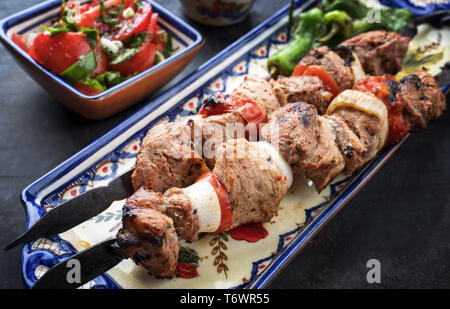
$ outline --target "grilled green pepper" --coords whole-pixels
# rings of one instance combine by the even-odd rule
[[[353,24],[353,29],[352,36],[359,34],[363,32],[374,30],[378,30],[383,29],[389,31],[397,32],[408,26],[412,19],[412,13],[407,9],[388,9],[384,8],[377,11],[373,11],[372,17],[371,15],[366,16],[361,19],[355,20]]]
[[[328,45],[336,45],[340,42],[338,41],[333,44],[333,38],[340,37],[346,38],[350,37],[353,31],[353,20],[345,11],[336,10],[329,12],[324,15],[324,20],[325,24],[330,31],[323,37],[317,40],[322,43],[327,42]]]
[[[326,13],[337,10],[346,12],[351,18],[360,19],[366,16],[370,10],[369,8],[357,0],[323,0],[321,4],[322,9],[324,13]]]
[[[358,1],[352,0],[324,0],[322,3],[322,9],[326,13],[324,17],[325,23],[329,30],[327,34],[318,41],[330,45],[334,45],[340,41],[347,39],[363,32],[374,30],[383,30],[398,32],[407,26],[412,21],[412,13],[407,9],[374,8],[370,8]]]
[[[287,76],[290,75],[301,58],[305,56],[309,51],[317,46],[315,39],[321,36],[323,32],[324,20],[322,11],[316,7],[307,12],[299,14],[299,22],[291,36],[290,42],[286,47],[279,51],[268,60],[268,69],[272,76],[276,76],[280,74]]]

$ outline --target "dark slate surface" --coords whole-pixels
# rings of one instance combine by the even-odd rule
[[[426,131],[413,135],[395,155],[344,209],[334,218],[273,282],[271,288],[377,288],[424,287],[429,288],[450,287],[450,203],[449,199],[450,157],[450,117],[448,112],[443,118],[432,123]],[[118,115],[103,121],[88,121],[67,110],[29,78],[13,61],[4,48],[0,48],[0,82],[1,86],[0,107],[0,130],[1,134],[0,155],[0,243],[2,247],[25,229],[25,218],[19,195],[24,187],[115,126],[142,107],[142,103]],[[173,81],[148,99],[154,98],[240,37],[270,16],[290,1],[258,0],[249,17],[239,25],[225,28],[209,28],[190,22],[205,36],[207,43],[195,60]],[[8,252],[0,251],[0,288],[24,288],[21,273],[21,249],[17,248]],[[0,1],[0,19],[39,2],[34,0]],[[381,262],[382,284],[368,284],[366,280],[366,262],[374,257]],[[171,11],[185,19],[176,0],[157,0]]]

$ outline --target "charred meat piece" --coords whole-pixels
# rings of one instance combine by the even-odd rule
[[[339,149],[336,144],[331,125],[327,118],[320,116],[318,117],[319,133],[317,151],[319,153],[318,157],[317,168],[307,170],[305,173],[306,177],[314,182],[317,191],[322,191],[328,184],[332,180],[344,169],[345,165],[344,159]]]
[[[327,122],[319,116],[315,107],[303,102],[298,102],[285,105],[270,116],[268,124],[263,127],[260,134],[271,143],[278,139],[280,155],[291,165],[294,174],[297,175],[304,173],[315,183],[316,187],[319,191],[323,189],[328,182],[341,172],[344,167],[344,160],[334,140],[332,133],[331,128]]]
[[[349,107],[342,107],[337,109],[333,113],[333,115],[340,118],[355,134],[366,149],[360,159],[365,159],[358,165],[360,166],[374,157],[383,145],[379,145],[382,141],[381,131],[382,125],[380,119],[374,115]]]
[[[328,74],[334,79],[340,91],[347,89],[352,89],[354,81],[354,76],[350,64],[348,64],[335,52],[330,49],[326,46],[322,46],[311,51],[300,61],[307,65],[318,65],[325,69]]]
[[[367,161],[367,149],[360,140],[355,134],[341,118],[332,115],[328,116],[323,116],[328,119],[334,134],[336,143],[337,144],[345,162],[344,172],[351,174],[359,167],[363,165],[363,163]]]
[[[119,253],[124,256],[132,258],[136,264],[144,267],[156,277],[170,277],[176,275],[176,269],[179,249],[178,238],[171,218],[159,212],[151,207],[134,206],[132,202],[128,203],[124,205],[122,222],[123,226],[117,235],[117,242],[119,246]]]
[[[125,216],[127,210],[131,208],[150,208],[166,215],[172,219],[174,224],[174,227],[179,237],[188,241],[196,241],[198,238],[198,218],[192,205],[188,198],[184,194],[181,188],[171,188],[164,193],[154,192],[141,187],[131,196],[127,199],[124,214]]]
[[[425,128],[430,120],[440,117],[446,108],[445,96],[441,93],[435,80],[432,75],[424,71],[422,71],[409,75],[400,80],[400,91],[403,104],[403,117],[409,124],[411,129],[415,131]]]
[[[393,32],[387,32],[383,30],[366,32],[349,39],[340,44],[340,46],[346,46],[356,53],[366,73],[374,75],[392,74],[393,75],[401,69],[403,59],[408,49],[410,38],[402,36],[400,34]]]
[[[244,139],[237,139],[223,144],[218,148],[214,172],[221,180],[227,190],[231,205],[233,214],[232,228],[245,224],[266,222],[270,220],[273,216],[277,214],[280,202],[288,190],[288,183],[286,179],[279,168],[271,157],[258,150],[256,143],[251,143]]]
[[[163,192],[172,187],[185,187],[193,183],[199,176],[208,171],[208,166],[213,169],[214,163],[215,147],[230,138],[236,138],[235,130],[230,132],[226,132],[226,123],[245,126],[245,119],[236,111],[202,118],[197,116],[185,123],[163,120],[150,129],[144,139],[138,155],[132,179],[135,190],[143,186],[156,192]],[[260,106],[263,111],[267,114],[278,108],[279,104],[269,82],[256,76],[246,76],[243,82],[233,91],[232,96],[251,100]],[[207,104],[221,104],[215,101]]]
[[[164,193],[164,197],[166,201],[166,207],[164,213],[172,219],[178,236],[183,239],[189,241],[194,241],[198,240],[199,223],[199,219],[194,208],[189,200],[180,188],[171,188]]]
[[[172,122],[165,120],[160,122],[150,129],[144,139],[136,161],[135,169],[132,176],[132,180],[135,190],[141,187],[145,187],[156,192],[163,192],[168,189],[175,186],[185,186],[191,184],[202,174],[208,170],[206,164],[199,154],[192,149],[191,144],[191,129],[186,123]]]
[[[254,75],[245,76],[244,81],[232,92],[231,96],[239,98],[245,98],[259,105],[265,113],[267,115],[268,115],[278,108],[280,105],[277,99],[269,82],[264,79]]]
[[[317,76],[304,76],[288,77],[279,76],[277,80],[270,80],[274,91],[281,106],[283,106],[289,103],[300,102],[306,102],[316,107],[319,113],[320,114],[324,114],[332,98],[332,93],[325,90],[321,81]]]

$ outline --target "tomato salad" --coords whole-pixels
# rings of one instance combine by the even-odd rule
[[[158,13],[153,13],[150,3],[139,0],[93,0],[83,5],[77,1],[63,1],[58,21],[50,27],[42,25],[44,31],[36,36],[27,49],[25,37],[18,34],[12,34],[12,40],[40,64],[58,75],[82,92],[89,95],[95,95],[147,69],[169,57],[172,51],[172,39],[171,34],[158,27]]]

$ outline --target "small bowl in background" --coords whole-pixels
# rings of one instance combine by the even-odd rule
[[[240,22],[246,18],[253,4],[254,0],[180,0],[184,11],[187,16],[193,20],[200,23],[211,26],[223,26],[232,25]]]
[[[42,87],[50,94],[54,96],[68,108],[89,119],[102,119],[115,114],[138,102],[160,87],[168,82],[178,74],[194,57],[204,44],[204,40],[200,33],[179,18],[156,3],[144,0],[151,3],[153,11],[159,14],[158,25],[165,30],[172,33],[174,46],[178,49],[170,57],[146,70],[115,86],[95,95],[87,95],[81,92],[65,81],[61,77],[40,65],[23,50],[11,40],[11,34],[16,33],[23,35],[34,32],[43,24],[48,23],[55,19],[60,12],[61,0],[50,0],[8,17],[0,21],[0,39],[2,43],[22,68]]]

